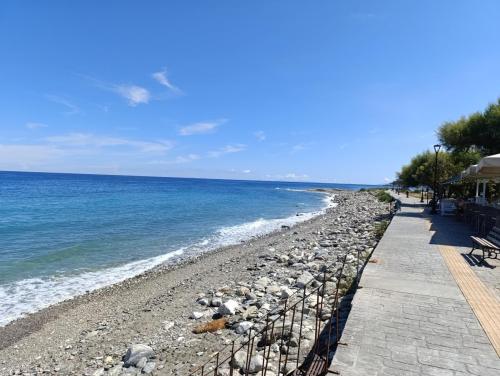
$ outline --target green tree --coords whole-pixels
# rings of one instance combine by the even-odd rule
[[[432,187],[434,183],[435,163],[435,153],[430,151],[426,151],[415,156],[408,165],[403,166],[401,170],[398,174],[398,178],[405,187],[414,187],[423,186]],[[438,153],[438,169],[437,173],[438,183],[445,181],[457,175],[471,164],[476,163],[480,155],[476,152],[467,152],[463,151],[454,153],[442,152]]]
[[[454,122],[445,122],[438,130],[438,138],[448,151],[453,153],[460,152],[469,152],[467,151],[477,152],[482,156],[500,153],[500,99],[495,103],[491,104],[482,112],[477,112],[466,117],[463,117]]]

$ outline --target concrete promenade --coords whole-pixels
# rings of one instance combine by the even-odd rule
[[[402,209],[394,218],[364,271],[352,304],[352,308],[341,338],[341,342],[330,367],[330,374],[338,374],[342,376],[419,375],[459,376],[464,375],[500,376],[500,358],[450,271],[440,250],[444,246],[463,250],[468,243],[466,230],[451,218],[434,217],[431,222],[416,198],[399,198],[403,201]],[[495,310],[499,307],[495,297],[500,279],[499,269],[492,265],[486,270],[477,272],[480,279],[485,281],[485,288],[493,291],[489,296]]]

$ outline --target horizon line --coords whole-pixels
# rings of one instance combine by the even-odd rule
[[[215,178],[197,177],[175,176],[147,175],[122,174],[104,173],[86,173],[82,172],[38,171],[3,170],[0,170],[0,173],[27,173],[50,174],[57,174],[61,175],[65,174],[70,175],[93,175],[97,176],[130,177],[158,178],[179,179],[215,180],[233,181],[254,182],[265,182],[288,183],[320,184],[330,184],[349,185],[372,186],[386,186],[387,183],[383,184],[353,183],[325,182],[304,181],[298,180],[294,181],[284,180],[274,180],[252,179]]]

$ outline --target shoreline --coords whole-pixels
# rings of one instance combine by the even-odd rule
[[[64,302],[84,296],[97,290],[104,289],[137,277],[157,269],[184,263],[201,255],[236,245],[267,235],[279,230],[279,226],[293,226],[321,215],[332,206],[333,194],[327,190],[312,188],[299,191],[323,195],[325,204],[321,209],[305,212],[297,212],[287,217],[264,219],[258,218],[252,221],[246,222],[232,226],[223,227],[207,237],[188,245],[183,246],[177,249],[145,259],[133,261],[128,263],[94,271],[85,272],[81,275],[69,276],[56,283],[52,288],[70,287],[70,281],[77,282],[82,276],[84,282],[95,276],[96,282],[87,289],[73,292],[62,291],[64,298],[49,303],[35,306],[26,311],[15,314],[15,318],[5,323],[0,319],[0,329],[18,320]],[[218,232],[230,229],[244,227],[262,220],[267,225],[274,228],[270,230],[263,229],[247,236],[243,235],[238,239],[224,241],[223,238],[217,239]],[[12,283],[21,283],[30,280],[20,280]],[[120,277],[120,272],[126,274],[125,278]],[[139,272],[132,269],[138,268]],[[210,246],[210,242],[215,243]]]
[[[24,333],[20,336],[12,337],[9,343],[9,327],[14,326],[23,328],[27,327],[31,327],[33,322],[37,327],[49,317],[54,317],[53,312],[58,313],[60,311],[64,312],[65,306],[79,305],[93,299],[95,294],[98,296],[103,294],[110,293],[114,290],[120,290],[129,288],[135,284],[151,278],[156,278],[159,274],[168,273],[190,264],[200,262],[204,259],[209,257],[213,254],[224,252],[229,252],[233,249],[247,242],[255,241],[288,231],[326,214],[326,211],[336,207],[328,204],[324,208],[314,212],[305,213],[313,216],[312,217],[302,221],[297,222],[291,226],[285,225],[287,228],[279,228],[267,233],[252,236],[248,239],[236,243],[210,249],[195,253],[183,253],[176,255],[164,262],[154,266],[138,274],[108,285],[94,289],[47,306],[36,311],[28,313],[0,327],[0,351],[7,347],[16,341],[31,333]],[[325,195],[330,200],[334,200],[336,190],[310,189],[309,192]],[[278,219],[281,220],[286,220],[295,216]],[[17,332],[17,327],[12,331]],[[3,340],[7,337],[7,341]]]
[[[192,326],[199,322],[188,318],[194,309],[200,309],[196,300],[209,289],[213,291],[229,285],[234,286],[236,280],[248,284],[262,273],[260,264],[269,256],[269,249],[286,249],[296,245],[296,236],[319,233],[334,217],[341,218],[348,205],[355,207],[357,201],[376,201],[370,194],[345,191],[329,191],[328,196],[335,194],[339,197],[337,208],[326,209],[324,213],[285,229],[254,237],[245,242],[220,248],[192,256],[172,265],[159,265],[141,274],[123,281],[56,304],[14,321],[0,329],[0,372],[25,371],[37,372],[42,369],[54,374],[92,374],[93,370],[116,367],[130,343],[149,343],[157,352],[158,370],[193,363],[212,350],[222,347],[226,340],[221,335],[209,333],[197,336],[191,333]],[[384,210],[380,203],[372,203],[376,210],[363,216],[373,215]],[[359,210],[350,210],[348,217],[359,215]]]

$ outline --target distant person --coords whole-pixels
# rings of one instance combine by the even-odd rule
[[[406,198],[409,198],[409,192],[407,189],[406,194]]]

